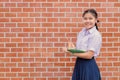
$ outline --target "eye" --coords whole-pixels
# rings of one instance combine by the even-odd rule
[[[94,19],[90,17],[89,20],[90,20]]]
[[[87,18],[85,17],[82,19],[87,20]]]

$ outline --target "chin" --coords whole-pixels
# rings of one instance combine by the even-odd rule
[[[94,26],[86,26],[86,29],[89,29],[93,27]]]
[[[86,29],[90,29],[92,27],[86,27]]]

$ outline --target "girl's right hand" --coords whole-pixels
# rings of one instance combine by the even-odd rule
[[[62,48],[64,52],[68,52],[67,49],[69,48],[64,47]]]
[[[71,42],[68,42],[68,49],[75,49],[75,45]]]

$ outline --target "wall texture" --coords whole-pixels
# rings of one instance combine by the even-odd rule
[[[67,46],[67,39],[75,43],[77,34],[83,27],[82,22],[82,18],[81,16],[84,10],[88,8],[93,8],[97,10],[98,11],[100,23],[98,24],[100,29],[100,31],[103,37],[103,45],[101,50],[100,55],[97,59],[97,64],[98,64],[101,71],[102,79],[103,80],[120,80],[120,0],[0,0],[0,80],[71,80],[71,76],[73,71],[75,60],[76,58],[72,56],[69,54],[65,54],[62,50],[61,48]]]

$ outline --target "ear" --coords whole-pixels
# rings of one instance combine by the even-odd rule
[[[99,21],[96,19],[95,23],[97,23]]]

